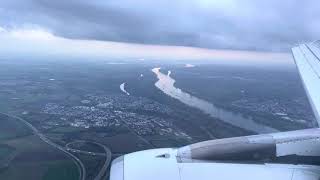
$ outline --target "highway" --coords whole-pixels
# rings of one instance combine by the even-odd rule
[[[106,153],[94,152],[85,151],[77,149],[71,148],[70,145],[73,144],[77,143],[81,143],[85,142],[85,143],[88,141],[77,140],[79,141],[74,141],[67,144],[66,143],[65,149],[68,151],[81,154],[96,156],[100,156],[105,157],[107,154]],[[92,142],[90,142],[96,144],[98,143]]]
[[[80,141],[76,141],[66,144],[66,148],[67,150],[72,152],[86,154],[86,155],[99,156],[103,156],[106,158],[104,164],[101,169],[97,175],[94,179],[95,180],[102,180],[104,174],[106,174],[106,172],[110,164],[111,160],[112,154],[109,148],[102,144],[101,143],[88,141],[78,140]],[[103,148],[105,152],[105,153],[94,152],[84,151],[76,149],[70,148],[70,145],[76,143],[92,143],[97,145]]]
[[[5,116],[11,117],[18,120],[24,124],[29,128],[31,129],[34,134],[35,135],[37,136],[43,141],[47,144],[61,151],[71,157],[77,166],[79,173],[79,180],[85,180],[86,176],[86,170],[83,164],[80,159],[75,156],[66,150],[65,149],[65,148],[59,145],[54,143],[50,140],[47,138],[31,124],[25,120],[19,117],[15,116],[0,112],[0,114],[7,115]]]
[[[84,165],[81,161],[81,160],[71,153],[69,151],[76,153],[84,154],[94,156],[104,156],[105,160],[104,164],[97,175],[94,179],[95,180],[102,180],[111,162],[112,154],[109,148],[102,144],[97,142],[81,141],[83,140],[76,141],[66,144],[66,147],[63,147],[53,142],[44,135],[38,130],[30,123],[23,119],[19,117],[0,112],[0,114],[6,115],[7,116],[18,120],[24,124],[30,129],[32,130],[33,134],[39,137],[42,141],[51,146],[61,151],[67,155],[72,158],[78,169],[79,173],[79,180],[85,180],[86,178],[86,170]],[[106,153],[92,152],[86,151],[70,148],[70,145],[74,143],[78,143],[79,142],[88,143],[92,143],[97,145],[103,148],[105,152]]]

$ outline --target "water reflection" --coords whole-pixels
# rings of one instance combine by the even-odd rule
[[[160,68],[155,68],[151,71],[156,74],[158,80],[154,85],[166,94],[172,97],[189,106],[199,109],[205,113],[213,117],[221,120],[234,126],[258,133],[264,133],[277,132],[277,130],[273,128],[260,124],[252,120],[252,118],[246,118],[239,114],[219,108],[212,104],[207,101],[201,99],[191,95],[174,86],[175,80],[169,76],[171,72],[166,75],[160,72]]]

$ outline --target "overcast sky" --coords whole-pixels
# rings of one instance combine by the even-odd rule
[[[287,51],[296,43],[315,40],[319,38],[320,20],[320,1],[316,0],[229,0],[161,0],[157,1],[149,0],[1,0],[0,9],[0,27],[7,29],[12,29],[39,27],[47,30],[57,36],[76,39],[93,39],[97,40],[151,44],[191,46],[218,49],[226,49],[272,51]]]

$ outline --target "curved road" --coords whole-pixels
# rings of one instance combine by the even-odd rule
[[[5,116],[11,117],[20,121],[24,124],[31,129],[34,134],[34,135],[38,136],[41,140],[55,148],[61,151],[71,157],[77,166],[77,167],[79,171],[79,180],[85,180],[86,176],[86,171],[84,166],[80,159],[78,158],[74,155],[67,151],[61,146],[52,142],[52,141],[47,138],[31,124],[25,120],[19,117],[0,112],[0,114],[7,115]]]
[[[111,160],[112,154],[109,148],[102,144],[101,143],[93,142],[78,140],[80,141],[76,141],[66,144],[67,151],[68,150],[69,150],[73,152],[81,153],[89,155],[98,156],[105,156],[106,158],[105,162],[101,169],[97,175],[94,179],[95,180],[101,180],[103,176],[106,172],[110,164]],[[105,152],[106,153],[102,153],[92,152],[84,151],[76,149],[70,148],[70,145],[75,143],[92,143],[97,145],[103,148]]]

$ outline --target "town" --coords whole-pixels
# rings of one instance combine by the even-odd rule
[[[165,136],[175,136],[179,138],[191,139],[191,137],[173,125],[168,119],[161,117],[170,114],[171,110],[165,106],[146,98],[140,98],[123,95],[115,95],[103,96],[87,95],[85,100],[81,100],[81,105],[73,106],[60,105],[55,103],[47,103],[43,109],[42,112],[49,115],[57,115],[61,117],[53,121],[46,121],[41,123],[42,129],[49,129],[56,126],[68,126],[83,128],[101,127],[108,128],[116,128],[120,126],[126,126],[140,136],[152,136],[156,135]]]

